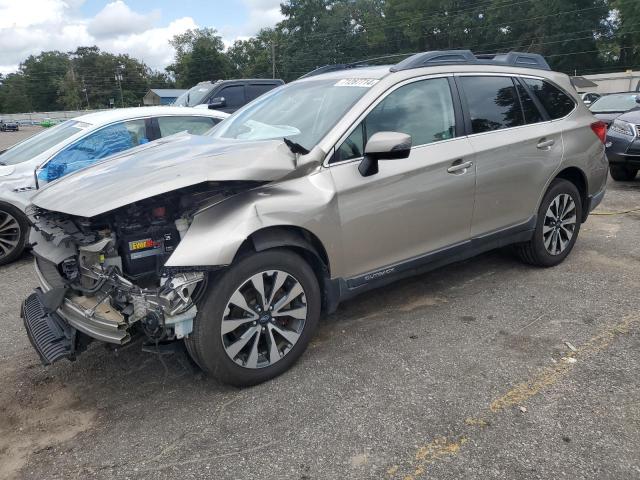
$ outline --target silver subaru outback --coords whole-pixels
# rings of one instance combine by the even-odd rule
[[[34,228],[31,240],[40,287],[24,301],[22,314],[29,338],[45,364],[79,355],[93,339],[118,346],[141,336],[150,347],[183,343],[199,367],[225,382],[241,386],[262,382],[288,370],[306,349],[322,312],[333,312],[340,301],[399,278],[454,262],[500,246],[513,245],[524,262],[541,267],[557,266],[572,250],[583,222],[604,196],[608,166],[604,151],[605,125],[590,114],[564,74],[552,72],[542,56],[518,53],[479,57],[466,50],[416,54],[393,66],[346,65],[323,68],[267,94],[241,109],[206,136],[179,134],[141,146],[50,184],[35,197],[28,213]]]

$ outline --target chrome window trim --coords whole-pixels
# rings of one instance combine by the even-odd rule
[[[322,167],[327,168],[353,162],[360,161],[364,158],[361,157],[330,163],[330,160],[336,150],[351,134],[361,123],[364,119],[374,108],[391,94],[398,89],[409,84],[424,80],[453,77],[454,73],[441,73],[437,74],[423,75],[402,80],[391,87],[373,101],[358,117],[355,122],[350,125],[346,131],[333,146],[330,150],[332,153],[327,156],[323,162]],[[454,138],[418,145],[412,145],[411,150],[422,147],[458,139],[464,137],[454,137]],[[453,105],[453,97],[452,102]]]
[[[494,76],[518,78],[529,78],[546,82],[557,88],[566,95],[571,98],[574,104],[574,108],[565,116],[557,119],[552,119],[540,122],[521,125],[482,132],[469,134],[466,138],[474,138],[478,136],[486,135],[506,131],[547,124],[563,121],[572,115],[578,109],[578,104],[573,96],[568,93],[562,88],[547,78],[533,75],[498,73],[483,73],[464,72],[460,73],[455,73],[454,76]],[[562,133],[561,131],[557,133]]]

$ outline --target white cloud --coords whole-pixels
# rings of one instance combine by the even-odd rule
[[[242,25],[238,27],[223,26],[218,29],[224,37],[225,44],[230,44],[237,39],[245,39],[258,33],[260,29],[265,28],[273,27],[284,18],[281,13],[280,8],[280,4],[283,0],[241,0],[248,12],[247,21]]]
[[[167,43],[175,35],[200,26],[193,18],[187,16],[173,20],[167,25],[160,25],[160,11],[135,11],[128,5],[127,0],[113,0],[92,18],[83,18],[79,8],[86,0],[0,0],[0,55],[0,72],[5,74],[16,71],[20,62],[25,60],[28,56],[51,50],[74,51],[77,47],[97,45],[101,50],[116,54],[125,53],[144,62],[153,69],[161,70],[173,61],[174,49]],[[240,26],[211,25],[218,29],[226,46],[231,45],[234,40],[255,35],[261,28],[272,27],[283,18],[280,12],[280,0],[241,0],[247,11],[247,20]]]
[[[107,38],[118,36],[143,32],[147,30],[159,19],[160,15],[158,11],[153,12],[150,14],[141,14],[133,11],[121,0],[117,0],[108,4],[93,18],[89,22],[87,26],[87,30],[89,34],[98,39]]]
[[[43,51],[56,50],[63,51],[74,51],[77,47],[97,45],[101,50],[116,54],[125,53],[144,62],[153,69],[162,69],[173,60],[174,50],[168,42],[173,36],[189,29],[198,28],[198,24],[190,17],[175,19],[165,26],[156,26],[160,18],[159,11],[145,12],[135,12],[122,0],[117,0],[107,4],[94,18],[83,18],[78,12],[83,0],[0,0],[0,46],[0,73],[4,74],[16,71],[20,62],[25,60],[29,55],[37,55]]]

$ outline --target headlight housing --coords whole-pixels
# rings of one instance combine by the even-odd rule
[[[623,135],[635,137],[636,133],[635,126],[632,124],[622,120],[617,119],[614,120],[609,129],[612,131]]]

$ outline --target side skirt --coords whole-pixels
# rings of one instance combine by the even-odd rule
[[[339,298],[335,305],[340,301],[344,301],[369,290],[381,287],[401,279],[421,274],[449,264],[465,260],[494,249],[514,244],[528,241],[532,238],[537,221],[537,216],[533,216],[526,222],[503,230],[472,238],[471,240],[429,253],[355,277],[347,279],[336,279],[331,281],[337,283],[337,288],[333,290]]]

